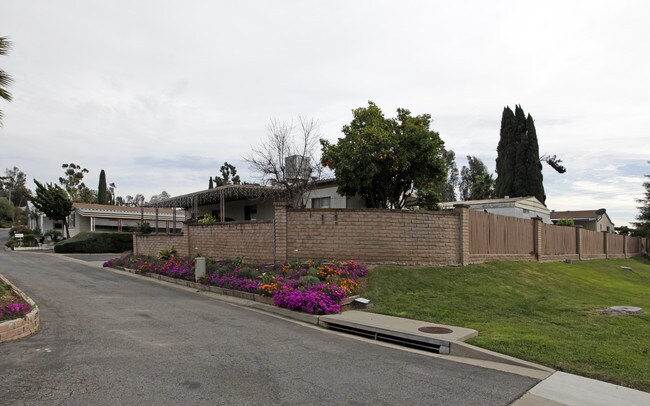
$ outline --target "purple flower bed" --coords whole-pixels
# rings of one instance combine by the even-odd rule
[[[258,294],[271,297],[277,306],[294,310],[315,314],[327,314],[341,312],[340,304],[343,299],[358,292],[358,279],[366,276],[367,269],[357,261],[345,261],[317,262],[310,260],[305,262],[297,261],[267,265],[244,264],[241,258],[218,261],[208,259],[206,263],[206,275],[199,281],[204,284]],[[173,257],[169,259],[161,259],[139,256],[106,261],[103,266],[120,266],[135,269],[141,272],[150,272],[187,280],[194,280],[193,261],[183,257]]]
[[[132,256],[125,259],[116,258],[104,262],[103,267],[113,267],[118,266],[136,270],[143,273],[153,273],[175,278],[191,281],[195,280],[193,263],[189,258],[183,257],[172,257],[168,259],[161,259],[144,256]]]
[[[24,303],[15,297],[0,297],[0,322],[25,317],[31,310],[31,305]]]

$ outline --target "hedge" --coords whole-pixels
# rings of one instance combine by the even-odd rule
[[[133,240],[132,233],[108,232],[83,232],[71,238],[59,242],[54,245],[54,251],[57,253],[119,253],[133,249]]]

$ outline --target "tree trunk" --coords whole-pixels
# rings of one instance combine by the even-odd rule
[[[67,240],[68,239],[70,238],[69,229],[67,218],[68,217],[64,217],[63,220],[63,225],[65,232]]]

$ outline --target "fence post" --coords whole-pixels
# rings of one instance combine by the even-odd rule
[[[544,251],[542,233],[543,221],[541,217],[537,216],[537,217],[533,218],[533,223],[534,231],[533,235],[534,241],[534,247],[535,257],[537,261],[541,261],[542,256]]]
[[[628,258],[627,251],[628,236],[627,235],[623,235],[623,250],[624,258]]]
[[[459,263],[464,266],[470,264],[470,241],[469,243],[470,233],[469,214],[470,206],[465,204],[456,204],[454,206],[455,210],[459,217]]]
[[[582,226],[575,226],[576,232],[576,250],[578,255],[578,259],[581,260],[582,258]]]
[[[274,258],[276,262],[283,262],[287,260],[287,253],[288,249],[287,244],[288,233],[287,212],[287,205],[283,202],[276,202],[274,205],[274,220],[273,224],[274,230]]]

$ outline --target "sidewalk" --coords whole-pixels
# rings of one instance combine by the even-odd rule
[[[644,392],[600,381],[562,372],[556,372],[534,387],[520,399],[513,403],[513,406],[553,406],[557,405],[576,406],[637,406],[650,405],[650,393]]]

